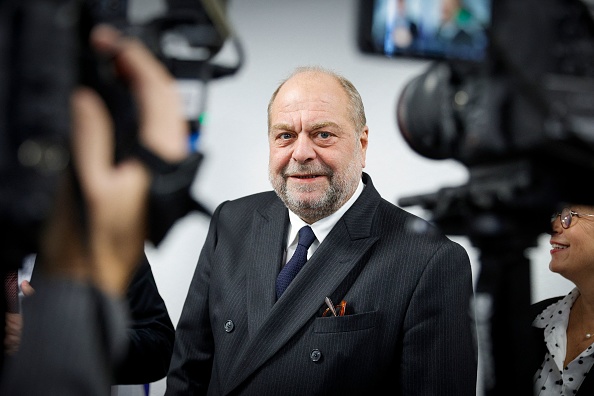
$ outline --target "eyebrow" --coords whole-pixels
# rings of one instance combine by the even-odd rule
[[[330,126],[337,127],[339,126],[335,123],[330,121],[324,121],[322,122],[316,123],[311,125],[311,129],[314,130],[315,130],[328,127]]]
[[[271,126],[271,130],[282,130],[291,131],[293,130],[293,126],[287,123],[278,123]]]
[[[309,126],[309,129],[314,130],[325,128],[330,126],[337,127],[339,126],[334,122],[328,121],[323,121],[321,122],[315,123]],[[294,131],[294,127],[290,124],[286,123],[277,123],[272,126],[271,129],[278,130]]]

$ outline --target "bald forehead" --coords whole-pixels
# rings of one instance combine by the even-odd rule
[[[279,111],[287,107],[303,105],[308,102],[320,105],[339,106],[332,111],[337,111],[341,114],[346,112],[351,124],[356,128],[356,135],[360,133],[366,125],[365,113],[361,99],[355,87],[349,81],[329,70],[315,67],[311,68],[301,68],[294,71],[285,81],[280,84],[272,95],[268,105],[268,126],[270,132],[272,117]]]
[[[321,83],[334,84],[341,87],[340,83],[336,77],[328,73],[322,71],[312,70],[298,72],[292,76],[287,80],[283,86],[290,84],[309,83]]]
[[[287,79],[287,81],[294,79],[322,79],[326,78],[330,80],[337,80],[336,77],[326,72],[319,70],[307,70],[303,71],[300,71],[295,73],[294,75]]]
[[[277,94],[273,101],[272,106],[276,104],[277,100],[282,101],[291,100],[292,96],[297,95],[298,91],[300,96],[306,95],[310,95],[319,99],[326,97],[329,99],[332,95],[336,98],[337,94],[347,99],[348,95],[344,88],[336,77],[322,71],[309,71],[298,72],[286,80],[279,89]]]
[[[270,107],[268,123],[270,133],[280,130],[287,131],[296,131],[303,130],[312,131],[328,127],[350,130],[353,124],[349,109],[348,94],[337,78],[324,72],[312,71],[304,71],[291,76],[279,89],[275,98]]]

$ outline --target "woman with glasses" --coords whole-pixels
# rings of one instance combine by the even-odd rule
[[[558,213],[554,213],[551,219],[552,230],[550,240],[551,252],[550,270],[571,281],[576,286],[565,296],[555,297],[533,304],[535,318],[532,325],[538,338],[542,358],[534,376],[535,396],[554,395],[594,395],[594,206],[574,205],[563,209]]]

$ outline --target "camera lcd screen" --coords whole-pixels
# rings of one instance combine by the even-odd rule
[[[404,56],[432,59],[443,59],[479,62],[485,60],[488,43],[488,31],[491,21],[491,0],[360,0],[358,40],[360,50],[366,53],[380,54],[391,57]]]

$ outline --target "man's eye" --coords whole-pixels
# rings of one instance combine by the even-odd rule
[[[283,140],[287,140],[291,138],[291,134],[287,133],[284,133],[280,135],[279,138]]]
[[[322,139],[327,139],[331,136],[330,133],[326,132],[320,132],[319,135]]]

